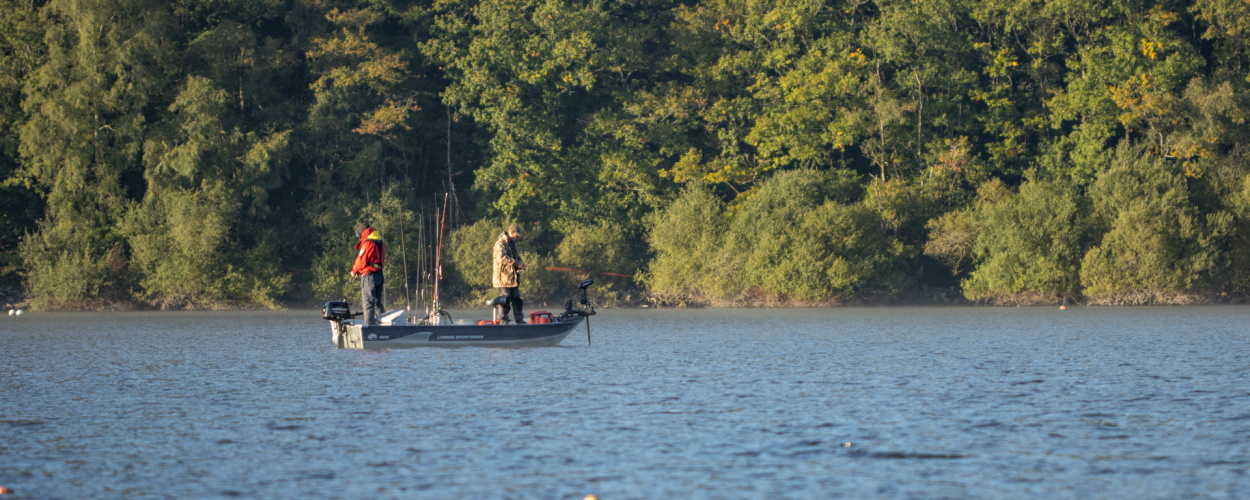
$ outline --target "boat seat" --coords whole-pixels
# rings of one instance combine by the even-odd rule
[[[401,323],[404,321],[406,314],[406,310],[402,309],[397,309],[385,313],[379,318],[379,322],[383,325],[389,325],[397,323]]]
[[[494,324],[499,324],[500,320],[504,320],[505,323],[507,319],[501,318],[503,308],[507,303],[507,296],[501,295],[491,299],[486,300],[486,304],[492,307],[492,318],[491,322]]]

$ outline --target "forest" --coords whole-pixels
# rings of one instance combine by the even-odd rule
[[[387,305],[427,306],[440,260],[442,302],[470,306],[491,295],[489,246],[509,222],[524,227],[522,292],[531,303],[562,300],[581,278],[596,278],[595,294],[605,305],[754,306],[920,303],[1041,304],[1184,304],[1243,301],[1250,289],[1250,129],[1250,3],[1239,0],[844,0],[464,0],[0,0],[0,288],[40,310],[279,308],[360,294],[349,274],[357,222],[371,222],[387,242]]]

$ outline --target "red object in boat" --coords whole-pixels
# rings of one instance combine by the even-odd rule
[[[553,322],[552,314],[547,311],[534,311],[530,313],[530,324],[547,324]]]

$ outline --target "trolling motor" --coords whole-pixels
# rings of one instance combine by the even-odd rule
[[[580,292],[580,304],[584,307],[578,308],[574,308],[571,298],[566,300],[565,307],[565,311],[562,315],[562,318],[581,316],[586,318],[587,336],[588,345],[591,345],[590,328],[590,320],[589,316],[596,314],[588,298],[587,289],[594,283],[593,279],[587,279],[578,284]]]
[[[594,283],[594,279],[588,279],[579,283],[578,287],[580,291],[580,297],[579,302],[582,307],[574,307],[572,298],[566,299],[563,317],[584,316],[590,316],[596,314],[588,298],[587,289]]]

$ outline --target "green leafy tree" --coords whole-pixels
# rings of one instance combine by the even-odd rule
[[[247,131],[237,118],[238,109],[230,94],[204,76],[190,76],[170,107],[166,125],[150,134],[146,149],[148,187],[143,201],[134,207],[122,229],[133,251],[132,263],[141,275],[139,299],[167,307],[211,307],[221,305],[260,305],[276,308],[278,298],[284,294],[288,277],[272,264],[279,260],[276,229],[262,225],[269,190],[276,188],[282,172],[290,133],[288,129],[267,134]]]
[[[1049,108],[1043,104],[1062,88],[1066,71],[1064,57],[1069,44],[1065,29],[1072,16],[1061,12],[1062,8],[1050,1],[1006,2],[976,2],[969,6],[969,30],[974,37],[970,48],[979,60],[980,78],[978,84],[968,85],[968,97],[972,102],[970,121],[982,123],[980,127],[972,126],[986,155],[988,171],[1014,176],[1021,175],[1035,160],[1041,145],[1051,139]]]
[[[979,74],[978,59],[970,42],[971,24],[967,11],[956,3],[916,1],[885,5],[863,35],[873,72],[868,90],[873,128],[863,147],[864,153],[878,169],[881,181],[897,175],[908,179],[923,169],[923,159],[929,144],[942,138],[969,134],[972,123],[963,118],[961,111],[970,87],[975,89]]]
[[[1098,243],[1083,258],[1081,277],[1085,295],[1097,303],[1124,303],[1191,302],[1222,278],[1228,262],[1227,255],[1217,242],[1231,228],[1232,216],[1225,212],[1201,213],[1191,200],[1188,183],[1176,164],[1147,153],[1146,148],[1123,145],[1116,151],[1116,163],[1093,184],[1090,190],[1095,216],[1107,230]]]
[[[686,83],[663,88],[669,99],[680,99],[691,104],[687,137],[688,148],[675,163],[661,172],[679,182],[707,182],[725,185],[740,191],[767,179],[772,171],[800,167],[826,167],[842,159],[847,147],[853,147],[862,134],[864,117],[858,93],[869,73],[863,54],[853,41],[854,22],[862,17],[857,7],[849,4],[844,10],[830,9],[815,3],[794,1],[763,3],[722,0],[677,7],[673,28],[675,59],[683,64],[677,70],[687,75]]]
[[[43,308],[66,306],[97,307],[128,300],[131,279],[120,235],[113,229],[128,207],[129,192],[142,189],[141,145],[154,99],[168,89],[169,42],[174,23],[163,3],[147,0],[118,0],[84,3],[54,0],[45,5],[47,61],[27,76],[24,108],[29,117],[21,129],[22,172],[46,198],[48,210],[35,232],[23,239],[19,250],[28,263],[40,264],[24,266],[26,283],[34,306]]]
[[[1176,96],[1201,69],[1202,61],[1195,48],[1184,40],[1184,34],[1170,28],[1182,21],[1180,14],[1154,2],[1115,2],[1101,9],[1062,13],[1069,17],[1069,35],[1077,50],[1068,56],[1069,71],[1065,88],[1048,101],[1052,126],[1063,130],[1062,134],[1046,145],[1040,163],[1052,176],[1067,176],[1079,185],[1086,185],[1109,167],[1117,138],[1132,139],[1144,136],[1156,141],[1160,135],[1158,128],[1176,119],[1174,104]],[[1047,9],[1069,9],[1065,4],[1055,4]]]
[[[608,306],[632,298],[632,292],[637,289],[632,278],[638,267],[626,234],[621,225],[606,223],[579,225],[565,233],[551,255],[550,262],[557,267],[582,271],[581,276],[564,276],[567,281],[572,283],[574,279],[595,278],[597,302]]]
[[[767,298],[789,298],[801,300],[825,299],[829,290],[813,277],[826,273],[823,268],[813,268],[811,263],[797,262],[796,250],[804,245],[817,245],[814,240],[828,234],[848,230],[841,227],[820,227],[822,221],[831,224],[830,220],[845,215],[831,209],[810,220],[810,213],[827,202],[846,203],[858,201],[859,188],[853,175],[845,171],[796,170],[779,173],[743,197],[732,208],[733,214],[728,226],[720,256],[726,272],[717,274],[713,292],[723,298],[747,298],[749,293],[761,293]],[[865,255],[864,259],[873,259],[874,255]]]
[[[1250,83],[1250,73],[1247,73],[1247,63],[1250,63],[1250,5],[1236,0],[1194,0],[1188,9],[1205,29],[1201,34],[1202,38],[1212,45],[1212,59],[1208,65],[1212,70],[1212,78],[1216,81],[1226,81],[1242,83]]]
[[[617,220],[652,201],[653,173],[648,162],[637,163],[596,146],[587,129],[594,129],[599,112],[614,103],[614,93],[627,83],[638,61],[631,55],[641,42],[629,33],[634,23],[645,22],[633,16],[640,3],[564,3],[545,0],[530,0],[518,2],[484,1],[467,8],[448,3],[435,24],[437,36],[421,46],[425,54],[439,62],[452,80],[442,96],[449,103],[489,130],[488,159],[476,172],[475,189],[495,212],[511,218],[533,219],[542,214],[575,221],[588,221],[606,214]]]
[[[707,302],[717,276],[731,271],[719,265],[720,250],[728,222],[725,204],[709,190],[697,184],[686,188],[680,196],[664,208],[653,213],[648,220],[648,243],[654,254],[641,280],[648,288],[654,300],[665,304],[702,304]]]
[[[976,234],[973,245],[976,268],[963,283],[964,294],[969,299],[978,301],[1019,304],[1065,302],[1077,299],[1081,291],[1081,259],[1088,244],[1090,229],[1082,199],[1071,185],[1058,181],[1035,180],[1024,183],[1016,194],[1005,194],[995,181],[982,188],[976,211]]]
[[[20,170],[18,149],[20,125],[27,119],[22,107],[22,89],[27,76],[32,70],[41,65],[46,57],[43,42],[44,25],[37,14],[43,2],[29,1],[7,1],[0,4],[0,287],[17,287],[21,281],[21,258],[16,246],[25,233],[33,229],[43,209],[43,203],[26,178],[15,176]]]
[[[407,20],[411,15],[402,2],[373,2],[361,5],[348,2],[336,2],[313,9],[321,19],[310,21],[311,42],[305,54],[309,62],[311,100],[298,137],[305,141],[295,149],[296,160],[307,183],[298,190],[306,195],[299,208],[304,222],[316,230],[309,237],[310,246],[319,250],[312,259],[311,288],[317,296],[335,296],[352,285],[344,284],[355,241],[344,241],[358,222],[369,222],[382,231],[388,246],[387,304],[407,304],[398,298],[415,296],[411,282],[416,274],[405,275],[401,268],[404,261],[418,262],[415,253],[423,251],[414,239],[426,229],[417,214],[435,212],[436,193],[455,192],[455,186],[450,170],[451,144],[442,142],[451,124],[436,100],[436,79],[430,76],[430,68],[419,54],[414,38],[422,36],[423,24]],[[450,225],[460,211],[453,202]]]

